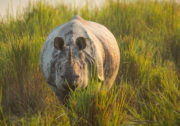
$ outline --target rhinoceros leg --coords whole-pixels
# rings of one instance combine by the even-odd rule
[[[58,98],[61,104],[64,104],[66,102],[67,98],[66,99],[68,92],[67,91],[63,91],[59,90],[55,87],[51,85],[49,85],[52,90]]]

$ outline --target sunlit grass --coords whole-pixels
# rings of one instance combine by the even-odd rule
[[[176,3],[146,1],[146,2],[139,1],[134,3],[120,2],[114,2],[110,1],[101,9],[89,10],[85,7],[80,10],[76,9],[72,10],[63,5],[59,5],[55,8],[47,4],[40,3],[33,4],[25,10],[24,14],[15,20],[12,16],[5,21],[0,21],[0,104],[0,125],[60,125],[64,126],[75,125],[89,126],[134,125],[149,125],[176,126],[180,125],[180,81],[179,83],[180,74],[180,5]],[[94,21],[105,25],[115,36],[118,42],[121,54],[121,60],[119,72],[115,83],[110,91],[101,90],[98,92],[96,86],[99,83],[93,79],[86,90],[77,90],[71,93],[67,102],[66,106],[61,105],[53,93],[48,86],[41,71],[39,62],[41,48],[49,33],[55,27],[68,21],[76,14],[80,15],[85,19]]]

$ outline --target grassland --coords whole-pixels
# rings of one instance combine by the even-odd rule
[[[148,1],[144,2],[140,1],[134,3],[120,2],[113,2],[111,1],[106,3],[103,8],[91,10],[87,9],[88,5],[80,10],[76,9],[70,9],[64,5],[59,5],[55,8],[49,5],[41,2],[31,5],[25,9],[23,14],[19,14],[16,19],[10,16],[0,22],[0,125],[4,126],[9,125],[30,125],[35,126],[44,125],[49,126],[54,125],[67,126],[71,125],[78,126],[116,126],[120,125],[124,126],[131,125],[176,126],[180,126],[180,4],[173,2],[152,2]],[[72,92],[67,107],[60,105],[57,99],[46,83],[40,68],[40,54],[41,48],[49,32],[55,27],[68,21],[76,14],[80,15],[85,19],[94,21],[105,25],[115,36],[118,42],[121,54],[121,60],[119,72],[115,84],[109,92],[102,91],[98,92],[94,88],[97,82],[96,79],[89,83],[87,90]]]

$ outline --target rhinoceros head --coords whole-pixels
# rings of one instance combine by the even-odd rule
[[[85,38],[81,37],[78,37],[76,40],[75,44],[72,44],[66,45],[64,39],[61,37],[56,37],[54,40],[54,47],[58,50],[60,50],[60,52],[58,55],[58,57],[55,64],[55,82],[58,89],[62,90],[66,90],[70,88],[74,90],[76,88],[84,88],[87,86],[88,80],[88,74],[87,65],[85,61],[85,56],[82,50],[86,48],[86,42]]]

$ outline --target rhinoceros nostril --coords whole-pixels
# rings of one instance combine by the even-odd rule
[[[79,78],[79,75],[77,75],[73,76],[77,79]]]
[[[60,76],[62,77],[60,78],[65,79],[65,76],[63,75]]]

